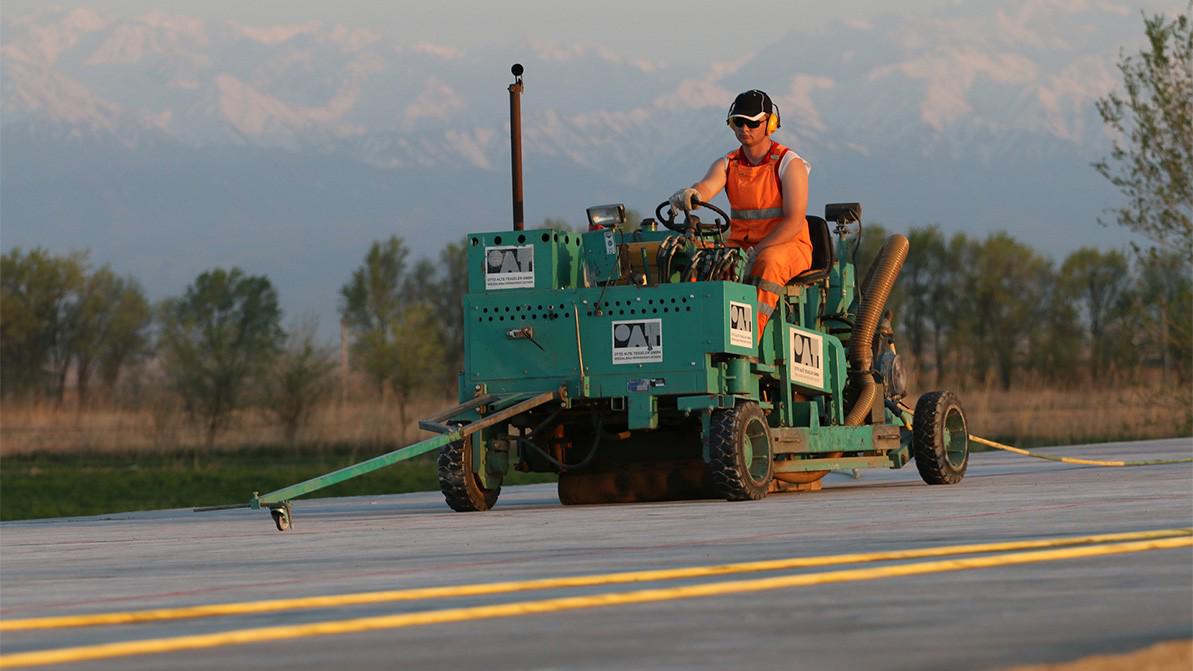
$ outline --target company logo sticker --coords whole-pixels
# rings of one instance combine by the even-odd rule
[[[611,326],[612,336],[612,364],[622,364],[663,362],[662,341],[662,319],[648,319],[648,320],[614,321]]]
[[[534,288],[534,245],[522,246],[498,246],[485,248],[485,289]]]
[[[790,331],[790,349],[788,359],[789,376],[793,382],[811,388],[824,389],[823,337],[819,334],[792,327]]]
[[[755,343],[754,332],[753,309],[750,304],[731,301],[729,305],[730,327],[730,344],[743,347],[753,348]]]

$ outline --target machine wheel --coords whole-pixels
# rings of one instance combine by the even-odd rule
[[[438,457],[437,468],[440,487],[447,503],[454,511],[461,512],[485,511],[491,509],[497,500],[500,493],[500,488],[489,490],[483,488],[472,468],[472,458],[471,439],[453,442],[443,447]]]
[[[276,527],[278,531],[288,531],[291,527],[291,515],[292,513],[290,504],[286,503],[281,506],[270,509],[270,513],[274,521]]]
[[[934,391],[922,395],[917,402],[913,422],[912,448],[915,462],[923,480],[929,484],[956,484],[962,480],[967,469],[968,459],[968,432],[966,420],[959,399],[951,391]]]
[[[733,408],[715,411],[711,416],[710,455],[709,466],[713,487],[717,494],[728,500],[756,500],[766,497],[773,473],[772,441],[765,415],[755,402],[743,402]]]

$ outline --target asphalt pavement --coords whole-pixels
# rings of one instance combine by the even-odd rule
[[[72,669],[786,669],[981,669],[1066,660],[1143,648],[1155,642],[1193,637],[1193,551],[1185,540],[1090,539],[1086,536],[1193,528],[1193,464],[1121,468],[1076,467],[994,452],[973,454],[966,479],[957,486],[925,486],[912,464],[901,470],[829,475],[821,493],[773,495],[760,502],[694,501],[562,508],[551,484],[506,489],[492,512],[453,514],[436,493],[297,501],[292,530],[280,534],[264,511],[157,511],[0,524],[0,627],[34,618],[241,603],[236,614],[180,617],[126,624],[0,631],[0,666],[15,664],[27,652],[107,648],[102,658],[61,664]],[[1051,449],[1047,454],[1109,459],[1159,459],[1193,457],[1193,438]],[[495,594],[489,583],[589,576],[566,585],[515,585]],[[787,559],[783,568],[743,567],[723,572],[710,566]],[[262,600],[333,597],[325,606],[297,603],[261,607]],[[687,569],[626,582],[625,572]],[[980,552],[957,545],[1011,543]],[[404,591],[439,586],[450,588],[430,595]],[[368,603],[353,595],[390,592]]]

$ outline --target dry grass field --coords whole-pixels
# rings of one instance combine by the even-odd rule
[[[990,388],[962,390],[960,394],[974,434],[1033,446],[1155,438],[1189,435],[1193,430],[1193,398],[1188,390],[1132,388],[1006,391]],[[164,398],[135,408],[99,403],[81,409],[69,400],[62,404],[5,402],[0,408],[0,456],[37,453],[61,454],[146,453],[161,454],[190,449],[203,443],[203,432],[191,423],[177,403]],[[397,406],[392,400],[360,399],[324,403],[313,413],[309,423],[299,432],[298,443],[306,449],[327,445],[354,445],[370,451],[411,442],[427,435],[416,428],[417,418],[429,416],[455,403],[453,398],[423,398],[410,403],[407,412],[412,421],[405,427],[400,425]],[[281,427],[265,411],[249,410],[239,413],[216,441],[218,451],[284,443]]]
[[[1091,388],[1068,390],[1042,389],[1015,391],[992,389],[970,389],[959,392],[968,418],[970,432],[976,435],[1017,441],[1036,446],[1078,444],[1124,440],[1150,439],[1193,435],[1193,394],[1187,389],[1166,390],[1138,387]]]
[[[68,401],[60,405],[48,402],[32,403],[7,402],[0,406],[0,456],[36,453],[164,453],[187,450],[204,442],[203,430],[190,421],[179,404],[168,399],[161,399],[138,407],[123,407],[99,403],[80,409]],[[369,448],[412,442],[424,434],[417,429],[417,420],[454,404],[454,399],[428,399],[412,401],[407,408],[408,416],[415,419],[404,430],[399,421],[397,404],[391,401],[365,400],[325,403],[316,409],[297,437],[298,444],[309,447],[324,445],[356,445]],[[228,429],[220,434],[214,446],[217,450],[280,444],[284,442],[283,430],[274,418],[262,410],[247,410],[237,413]]]
[[[68,397],[63,404],[6,402],[0,405],[0,519],[10,520],[247,502],[252,491],[267,491],[351,464],[430,435],[417,430],[415,420],[402,427],[396,402],[355,394],[350,401],[328,402],[317,408],[293,445],[285,445],[282,427],[264,410],[240,411],[210,451],[204,448],[204,436],[175,401],[164,395],[136,405],[96,402],[83,407]],[[969,389],[961,392],[973,433],[1023,447],[1191,435],[1190,418],[1193,398],[1142,388],[1114,388],[1104,392],[1044,390],[1008,392],[992,389]],[[433,454],[354,479],[320,493],[323,497],[434,490],[437,486]],[[408,418],[427,417],[455,403],[451,398],[425,398],[407,406]],[[553,475],[510,473],[508,485],[552,481]]]

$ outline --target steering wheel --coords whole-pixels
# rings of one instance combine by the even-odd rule
[[[671,230],[682,233],[686,232],[690,227],[695,226],[698,235],[704,236],[711,235],[721,235],[728,231],[730,224],[730,216],[717,206],[698,199],[693,199],[694,208],[704,207],[711,210],[722,217],[712,224],[706,224],[701,222],[698,217],[689,213],[685,214],[684,223],[676,223],[677,213],[674,209],[669,209],[670,201],[664,201],[657,206],[655,212],[658,221]],[[668,213],[664,214],[664,208],[668,208]]]

